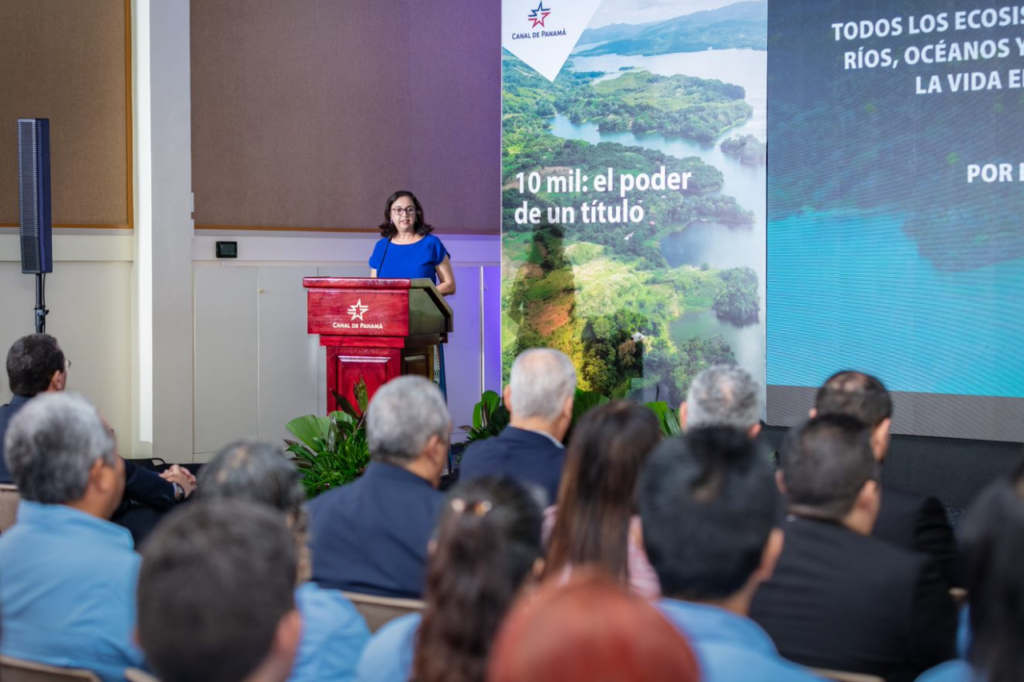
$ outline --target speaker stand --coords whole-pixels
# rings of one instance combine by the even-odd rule
[[[49,312],[45,306],[45,273],[36,273],[36,292],[35,325],[36,333],[39,334],[45,333],[46,317]]]

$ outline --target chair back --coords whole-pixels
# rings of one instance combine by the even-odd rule
[[[56,667],[34,662],[4,656],[0,656],[0,679],[4,682],[100,682],[100,678],[95,673],[85,670]]]
[[[809,671],[813,674],[819,677],[836,682],[886,682],[883,678],[873,675],[818,668],[810,668]]]
[[[342,592],[349,599],[364,618],[371,633],[376,631],[389,621],[409,613],[422,612],[426,604],[420,600],[382,597],[351,592]]]
[[[10,484],[0,484],[0,533],[7,531],[16,522],[17,511],[20,499],[17,487]]]

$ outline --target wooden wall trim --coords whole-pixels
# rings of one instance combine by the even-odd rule
[[[132,55],[133,49],[131,0],[125,0],[125,54],[126,104],[126,184],[127,190],[126,195],[128,224],[124,226],[110,226],[116,229],[126,228],[134,230],[134,169],[133,126],[134,115],[133,98],[133,64]]]
[[[55,224],[51,226],[55,229],[106,229],[129,230],[135,229],[133,225],[115,224],[103,224],[90,223],[86,224]],[[16,228],[20,229],[19,223],[0,223],[0,228]]]

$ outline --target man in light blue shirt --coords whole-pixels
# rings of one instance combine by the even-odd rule
[[[111,436],[94,407],[81,396],[57,393],[40,395],[25,405],[12,420],[5,436],[5,457],[22,499],[17,523],[0,537],[0,611],[2,635],[0,654],[61,667],[85,668],[96,672],[105,682],[122,681],[126,667],[141,666],[144,657],[132,641],[135,618],[135,588],[139,565],[129,531],[108,521],[121,500],[124,487],[124,466]]]
[[[297,469],[276,446],[263,442],[240,441],[224,447],[201,471],[199,485],[199,500],[235,499],[255,503],[272,509],[286,520],[302,557],[298,570],[299,587],[295,592],[295,602],[303,623],[300,644],[288,682],[349,682],[354,678],[357,663],[370,635],[364,619],[351,602],[339,591],[320,588],[316,583],[306,582],[310,576],[310,557],[306,548],[308,517],[305,504],[306,498]]]
[[[745,432],[727,426],[690,428],[684,436],[663,442],[650,457],[641,476],[638,493],[644,545],[665,597],[658,606],[687,638],[699,658],[703,682],[805,682],[816,679],[807,670],[782,658],[767,633],[748,617],[751,600],[759,585],[769,578],[782,549],[783,535],[777,524],[782,507],[770,465]]]

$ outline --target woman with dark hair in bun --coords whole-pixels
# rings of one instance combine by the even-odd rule
[[[440,518],[427,571],[424,613],[404,616],[385,625],[373,636],[359,663],[356,679],[360,682],[484,682],[491,643],[505,615],[517,595],[535,579],[542,567],[541,525],[543,516],[539,503],[522,484],[509,477],[483,477],[459,484],[450,492]]]

